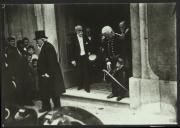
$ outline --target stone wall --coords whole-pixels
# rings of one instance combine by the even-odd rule
[[[176,107],[175,105],[177,101],[177,81],[176,83],[177,70],[176,72],[177,67],[176,62],[177,64],[176,41],[176,14],[173,13],[175,7],[175,3],[161,4],[149,4],[143,3],[145,4],[131,4],[131,28],[134,28],[134,32],[132,29],[133,63],[133,77],[129,79],[130,85],[130,96],[131,104],[130,104],[132,108],[138,108],[152,104],[156,104],[156,110],[167,111],[175,112]],[[134,34],[134,33],[139,31],[139,34]]]
[[[161,104],[163,103],[170,104],[174,106],[176,104],[177,100],[177,81],[176,83],[177,77],[177,62],[176,41],[176,13],[173,14],[175,6],[175,4],[173,3],[170,3],[166,4],[148,4],[148,19],[149,49],[149,59],[151,67],[154,72],[158,76],[160,80],[159,84],[160,86],[159,91],[160,89],[160,96]],[[160,108],[163,108],[162,104]]]
[[[10,35],[12,35],[16,37],[16,39],[22,39],[22,37],[27,37],[32,41],[34,38],[34,31],[37,29],[36,18],[34,10],[34,6],[32,5],[27,4],[25,5],[6,5],[5,10],[5,33],[7,38]]]
[[[165,4],[160,3],[162,4],[148,4],[148,28],[149,48],[149,59],[152,70],[154,71],[156,75],[158,75],[160,80],[173,81],[177,80],[177,71],[176,44],[176,14],[173,14],[174,8],[175,8],[175,4],[171,3]]]

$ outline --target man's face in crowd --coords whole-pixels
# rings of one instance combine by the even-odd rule
[[[91,30],[92,29],[88,28],[86,30],[86,35],[89,36],[90,36],[91,32]]]
[[[24,47],[23,43],[20,43],[20,48],[23,49]]]
[[[116,64],[116,67],[121,67],[123,64],[123,60],[120,58],[118,58],[118,60]]]
[[[29,43],[29,40],[24,40],[24,46],[27,47]]]
[[[32,57],[33,56],[29,55],[27,57],[28,62],[30,62]]]
[[[109,33],[104,33],[103,36],[105,36],[107,38],[111,38],[115,35],[114,34],[113,32]]]
[[[36,40],[37,42],[37,46],[40,47],[42,46],[44,42],[43,39],[38,39]]]
[[[34,53],[34,49],[33,48],[29,48],[27,51],[28,53],[32,55]]]
[[[125,22],[123,21],[119,23],[119,26],[120,30],[124,30],[126,26]]]
[[[82,26],[77,26],[79,27],[75,29],[76,32],[78,36],[82,37],[83,35],[83,30]]]
[[[15,40],[11,40],[13,39],[9,40],[9,45],[16,47]]]
[[[34,60],[32,61],[33,67],[37,67],[37,60]]]

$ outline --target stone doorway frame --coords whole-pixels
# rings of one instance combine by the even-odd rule
[[[159,77],[154,73],[151,67],[149,62],[148,39],[148,29],[147,8],[147,3],[130,3],[130,19],[131,23],[132,55],[132,75],[133,75],[129,80],[130,103],[130,108],[135,109],[144,108],[142,107],[149,108],[146,106],[154,104],[153,105],[153,110],[152,108],[148,109],[153,111],[160,112],[161,108],[160,91]],[[53,42],[59,56],[61,53],[58,43],[57,38],[56,22],[54,4],[47,4],[45,5],[35,5],[35,10],[36,12],[40,12],[41,8],[43,8],[44,12],[46,12],[47,13],[36,13],[38,18],[39,14],[43,19],[43,20],[37,18],[37,27],[38,29],[42,29],[42,24],[44,24],[44,29],[49,31],[50,32],[45,35],[49,35],[50,42]],[[50,20],[52,20],[51,25],[49,24]],[[53,32],[53,36],[51,36],[52,34]]]

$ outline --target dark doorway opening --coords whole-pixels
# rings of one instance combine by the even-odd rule
[[[61,54],[62,65],[64,70],[65,78],[66,83],[68,83],[67,88],[75,86],[77,86],[78,83],[77,78],[78,80],[76,70],[69,66],[68,59],[68,46],[67,44],[69,43],[68,36],[69,34],[74,32],[74,26],[78,24],[81,24],[84,28],[89,27],[91,28],[92,32],[95,37],[97,37],[97,43],[100,43],[101,39],[101,30],[104,26],[108,25],[112,27],[114,31],[118,33],[119,31],[118,25],[120,21],[126,20],[127,26],[130,26],[130,4],[114,4],[110,5],[106,4],[102,5],[87,4],[83,5],[56,5],[55,10],[56,8],[57,26],[57,27],[59,42]],[[98,72],[94,72],[94,78],[93,83],[98,83],[102,82],[104,73],[100,70],[96,71]],[[110,88],[108,84],[106,87],[101,84],[95,84],[95,88],[99,89],[103,88],[103,90],[111,91],[111,86]],[[131,55],[128,60],[130,60],[129,68],[130,72],[130,77],[132,74],[132,55]],[[131,43],[130,42],[128,47],[132,48],[131,47]],[[132,53],[132,49],[128,52]],[[97,86],[100,85],[100,87]]]
[[[123,20],[127,21],[128,25],[130,22],[130,8],[129,4],[122,4],[112,5],[108,5],[104,4],[106,5],[83,5],[73,6],[72,8],[75,18],[77,18],[77,23],[81,24],[86,27],[87,26],[91,28],[92,28],[93,32],[97,35],[99,35],[103,26],[108,25],[112,27],[115,32],[119,31],[118,30],[118,23]]]

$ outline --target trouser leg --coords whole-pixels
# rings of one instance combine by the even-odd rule
[[[82,79],[83,77],[83,85],[84,89],[89,89],[89,81],[88,68],[87,58],[84,56],[82,59],[82,68],[83,72],[82,70],[83,75]]]
[[[47,98],[43,97],[42,100],[42,108],[45,109],[51,109],[50,98]]]
[[[60,96],[54,96],[53,95],[52,100],[54,104],[54,108],[58,108],[61,107]]]

